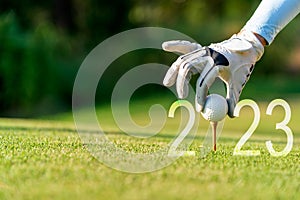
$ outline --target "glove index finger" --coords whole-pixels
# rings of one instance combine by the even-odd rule
[[[196,110],[197,112],[201,112],[205,103],[206,98],[209,89],[214,82],[217,77],[218,77],[219,73],[219,66],[214,65],[212,66],[206,66],[201,75],[198,79],[197,81],[196,92]]]
[[[202,46],[201,45],[196,43],[192,43],[188,41],[182,40],[171,40],[173,41],[168,41],[163,43],[162,46],[163,50],[169,52],[179,53],[182,54],[186,54],[198,49],[202,48]]]

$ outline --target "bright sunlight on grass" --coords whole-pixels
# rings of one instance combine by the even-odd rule
[[[241,156],[233,156],[233,150],[236,144],[252,122],[253,115],[251,110],[247,108],[240,112],[240,117],[235,119],[226,119],[223,132],[218,142],[218,152],[210,152],[205,158],[195,157],[181,157],[171,165],[161,170],[150,173],[140,174],[132,174],[116,171],[104,165],[91,156],[77,133],[70,114],[58,116],[49,121],[41,120],[0,119],[1,170],[0,199],[131,199],[254,199],[300,199],[300,171],[299,167],[300,147],[299,112],[296,108],[300,107],[299,101],[291,101],[292,113],[292,118],[289,124],[294,134],[294,145],[292,151],[285,157],[271,157],[266,148],[265,141],[272,140],[277,151],[281,151],[286,145],[286,137],[283,131],[275,130],[275,124],[283,120],[284,114],[283,109],[274,110],[274,115],[269,117],[264,114],[267,103],[259,103],[261,110],[261,118],[259,126],[242,149],[260,150],[262,155],[253,157]],[[135,151],[145,153],[153,152],[170,142],[175,136],[179,119],[168,119],[167,126],[161,133],[150,139],[140,139],[128,136],[120,131],[115,125],[109,114],[109,107],[103,106],[96,111],[100,115],[107,115],[103,123],[108,135],[111,140],[116,142],[119,147],[129,151]],[[198,156],[208,125],[201,117],[199,132],[189,149],[195,150]],[[132,106],[133,118],[140,122],[149,121],[146,109]],[[164,101],[167,110],[171,102]],[[143,102],[146,107],[151,100]]]

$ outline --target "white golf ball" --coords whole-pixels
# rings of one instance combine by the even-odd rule
[[[208,95],[205,102],[203,110],[201,113],[203,117],[207,120],[212,122],[216,122],[220,121],[226,117],[228,110],[228,105],[226,100],[223,96],[216,94],[210,94],[212,95]]]

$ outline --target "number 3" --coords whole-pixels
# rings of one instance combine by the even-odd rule
[[[274,149],[271,141],[267,141],[266,144],[268,150],[272,156],[285,156],[291,151],[293,144],[293,135],[291,129],[286,125],[289,123],[291,116],[291,111],[288,103],[285,101],[281,99],[276,99],[271,102],[267,108],[266,114],[268,115],[272,115],[272,112],[275,106],[276,107],[278,105],[283,107],[285,111],[285,117],[283,121],[279,123],[276,124],[276,129],[280,129],[284,131],[286,133],[287,137],[287,144],[285,148],[280,152],[276,152]]]
[[[280,152],[276,152],[274,149],[271,141],[266,141],[266,146],[269,152],[272,156],[285,156],[291,151],[293,144],[293,135],[291,129],[286,125],[289,123],[291,116],[291,110],[288,103],[285,101],[281,99],[275,99],[268,105],[266,113],[268,115],[272,115],[272,112],[275,106],[281,106],[284,108],[285,112],[285,117],[283,121],[279,123],[276,124],[276,129],[280,129],[284,131],[286,133],[287,137],[287,144],[285,148]],[[235,109],[234,112],[234,116],[238,117],[240,112],[241,108],[245,106],[249,106],[253,109],[254,113],[254,118],[253,122],[248,130],[241,138],[237,144],[234,149],[233,155],[255,156],[260,155],[260,151],[258,150],[241,150],[242,147],[251,136],[257,127],[259,123],[260,117],[260,113],[258,105],[252,100],[242,100],[237,104]]]

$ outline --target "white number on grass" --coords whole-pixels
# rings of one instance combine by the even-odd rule
[[[272,156],[285,156],[291,151],[293,144],[293,135],[292,130],[286,125],[289,123],[291,116],[291,110],[289,104],[285,101],[281,99],[275,99],[268,105],[266,113],[268,115],[272,115],[272,110],[273,112],[274,107],[278,106],[282,106],[284,108],[285,112],[285,117],[283,121],[279,123],[276,123],[276,130],[279,129],[283,130],[286,133],[287,137],[287,144],[285,148],[281,151],[280,152],[276,152],[274,149],[271,141],[267,141],[266,144],[267,148],[269,152]]]
[[[293,144],[293,135],[292,131],[287,125],[289,122],[291,118],[291,110],[289,104],[285,101],[281,99],[274,99],[268,106],[266,112],[267,115],[272,115],[272,113],[273,109],[277,106],[281,106],[284,108],[285,112],[285,117],[283,121],[279,123],[276,124],[276,129],[280,129],[284,131],[286,133],[287,137],[287,144],[285,148],[281,151],[277,153],[274,149],[271,141],[266,141],[266,146],[269,152],[272,156],[285,156],[292,150]],[[241,108],[245,106],[249,106],[253,109],[254,113],[254,118],[253,122],[248,130],[241,138],[237,144],[234,149],[233,155],[238,155],[255,156],[260,155],[260,151],[256,150],[241,150],[242,147],[251,136],[257,127],[259,123],[260,117],[260,113],[258,105],[253,101],[251,100],[241,100],[237,105],[234,111],[234,116],[238,117],[240,112]]]
[[[286,133],[287,137],[287,142],[286,146],[282,151],[278,152],[274,151],[273,145],[271,141],[266,141],[266,146],[269,152],[273,156],[285,156],[292,150],[293,144],[293,134],[291,129],[287,125],[291,118],[291,110],[289,104],[285,101],[281,99],[274,99],[268,106],[266,112],[267,115],[272,115],[273,109],[277,106],[282,106],[285,111],[285,117],[283,121],[279,123],[276,123],[276,130],[280,129]],[[233,152],[233,155],[250,156],[256,156],[260,155],[260,150],[241,150],[243,146],[252,135],[258,126],[260,119],[260,111],[258,106],[256,102],[250,99],[246,99],[239,102],[236,106],[234,112],[234,117],[239,117],[240,111],[243,107],[247,106],[251,107],[254,113],[254,118],[252,123],[249,128],[241,138],[236,145]],[[181,152],[176,150],[193,127],[195,120],[195,112],[193,107],[191,103],[185,100],[180,100],[173,103],[170,108],[168,116],[174,119],[174,114],[178,107],[185,107],[188,111],[189,115],[189,119],[186,126],[179,135],[174,141],[171,145],[167,155],[172,156],[180,156],[184,154],[190,152]]]
[[[185,100],[180,100],[173,103],[170,108],[168,116],[172,118],[174,118],[174,114],[176,109],[179,107],[184,107],[188,110],[189,114],[189,119],[186,126],[185,127],[179,135],[174,141],[170,147],[169,151],[168,152],[168,156],[180,156],[184,154],[186,152],[182,152],[176,151],[179,145],[184,139],[188,134],[192,128],[194,124],[195,118],[195,111],[191,103]]]
[[[247,99],[241,101],[237,104],[235,109],[234,112],[234,116],[239,117],[239,115],[241,108],[245,106],[249,106],[253,109],[254,113],[254,119],[251,125],[244,135],[241,138],[235,147],[233,153],[233,155],[250,156],[256,156],[260,155],[260,151],[258,150],[241,150],[242,147],[251,136],[257,127],[259,123],[260,119],[260,111],[258,105],[252,100]]]

